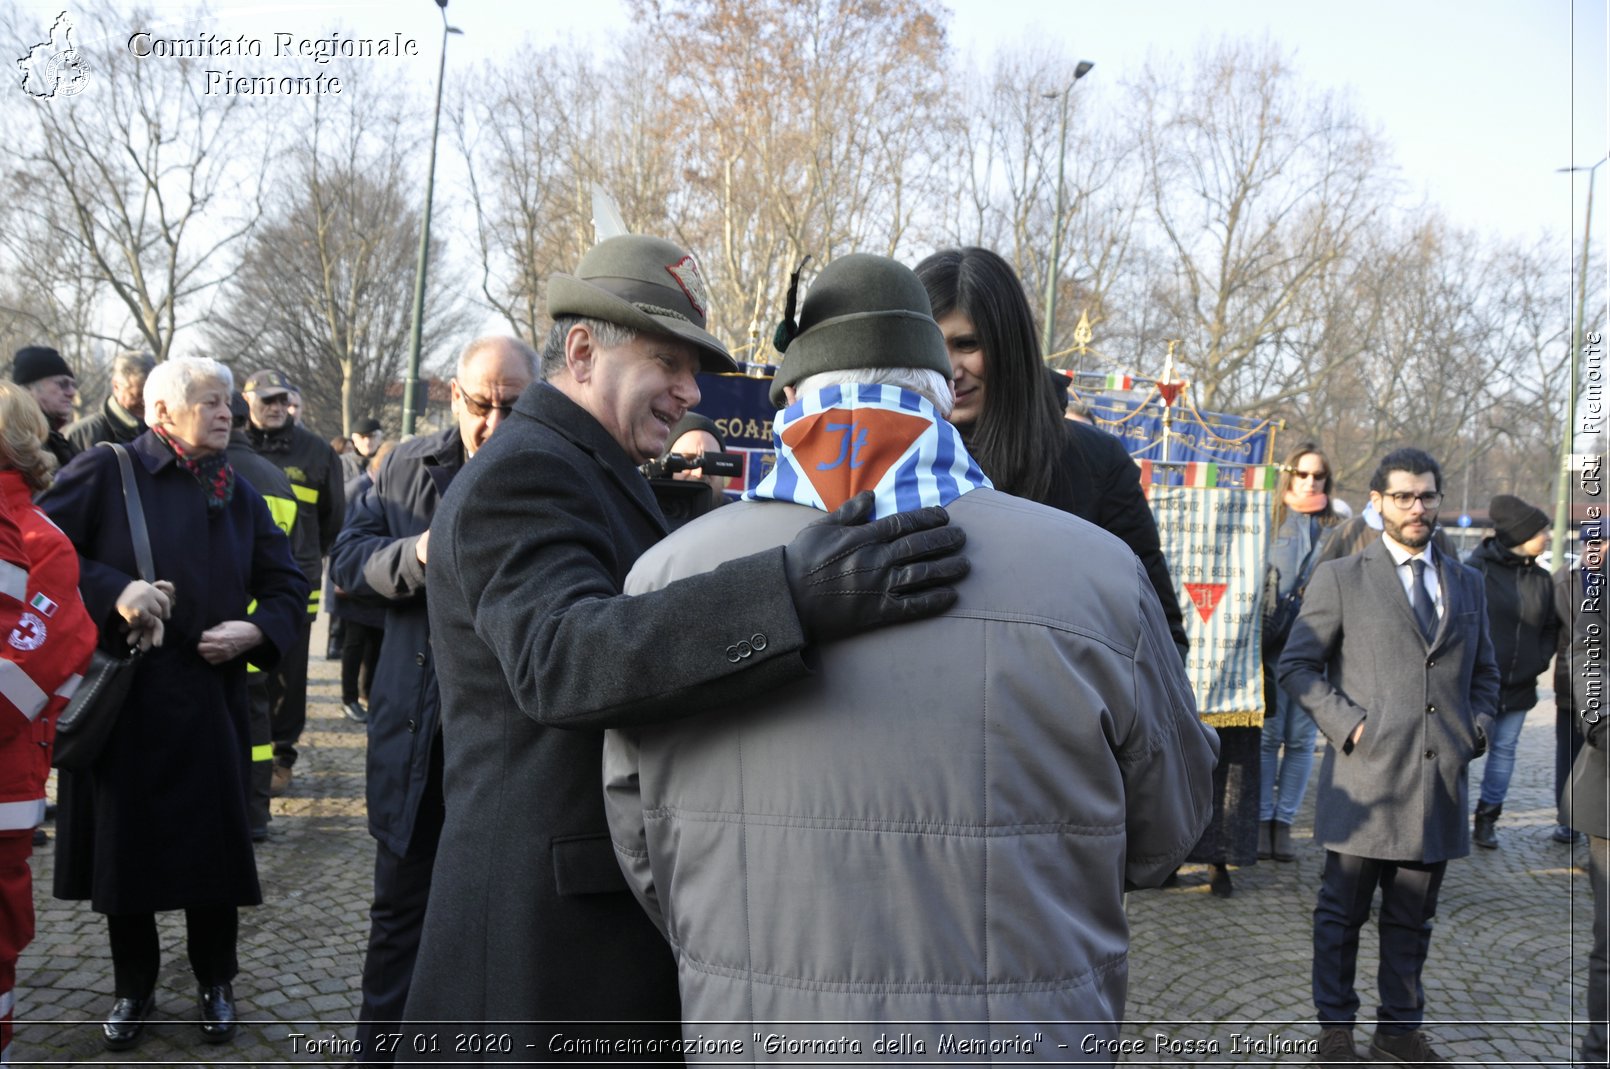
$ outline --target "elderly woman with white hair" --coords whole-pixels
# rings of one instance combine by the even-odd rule
[[[247,664],[269,670],[296,636],[308,588],[262,498],[227,462],[232,373],[210,358],[176,358],[157,365],[144,385],[149,430],[127,446],[156,574],[141,579],[126,511],[119,461],[110,447],[90,448],[67,465],[40,503],[80,553],[80,592],[107,650],[137,644],[147,649],[105,749],[90,772],[61,774],[55,895],[65,899],[88,899],[107,919],[114,968],[115,1002],[102,1028],[108,1049],[134,1047],[155,1004],[160,958],[155,912],[184,909],[190,964],[198,985],[201,1037],[216,1044],[232,1038],[236,1022],[232,982],[236,974],[237,908],[261,903],[247,813],[249,766]]]

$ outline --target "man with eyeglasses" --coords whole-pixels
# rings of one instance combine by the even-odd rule
[[[474,401],[499,417],[498,431],[453,481],[431,520],[428,613],[440,691],[446,813],[405,1017],[418,1032],[401,1043],[398,1058],[437,1061],[425,1022],[448,1022],[510,1044],[471,1053],[490,1062],[576,1056],[642,1061],[646,1053],[612,1038],[675,1041],[681,1036],[677,973],[670,947],[630,894],[609,837],[601,781],[603,729],[687,717],[794,681],[807,686],[821,645],[868,629],[932,616],[953,605],[967,563],[955,555],[963,539],[939,507],[872,519],[869,493],[800,532],[794,539],[636,597],[622,594],[627,572],[669,529],[639,466],[665,451],[672,427],[701,399],[696,372],[736,370],[724,343],[705,328],[709,297],[695,258],[672,242],[640,234],[607,238],[583,256],[575,274],[549,274],[546,307],[553,321],[542,353],[542,380],[522,391],[503,424],[505,397],[478,392]],[[646,1051],[650,1061],[681,1060],[668,1045]]]
[[[404,1015],[444,816],[439,695],[427,611],[430,526],[442,494],[507,417],[514,402],[535,377],[538,356],[528,345],[512,337],[484,337],[471,342],[461,354],[451,386],[452,426],[402,443],[383,461],[371,487],[355,500],[331,554],[331,579],[344,590],[386,602],[386,623],[369,703],[366,790],[369,828],[377,843],[370,934],[363,972],[358,1030],[361,1063],[388,1063],[393,1059],[384,1038]]]
[[[45,447],[56,459],[59,467],[65,466],[79,451],[61,432],[76,416],[74,406],[77,395],[77,377],[58,351],[48,346],[27,346],[14,353],[11,375],[12,381],[28,390],[38,404],[48,423],[48,435]]]
[[[271,718],[274,753],[271,793],[277,797],[288,791],[297,754],[296,746],[305,725],[309,637],[320,607],[323,561],[339,531],[345,511],[343,471],[338,456],[325,440],[297,424],[289,410],[295,388],[283,371],[265,368],[249,376],[242,391],[250,408],[248,438],[252,447],[287,474],[298,502],[298,516],[292,541],[293,555],[311,585],[307,611],[297,645],[286,650],[269,683],[272,696]]]
[[[1277,671],[1281,685],[1310,713],[1329,742],[1319,774],[1314,838],[1328,851],[1314,919],[1312,987],[1321,1033],[1318,1055],[1321,1064],[1361,1061],[1351,1038],[1360,1000],[1353,985],[1360,934],[1377,887],[1381,889],[1377,1024],[1369,1054],[1383,1062],[1443,1064],[1421,1029],[1425,1010],[1421,976],[1446,863],[1470,853],[1467,768],[1484,749],[1498,710],[1500,677],[1489,636],[1481,575],[1433,547],[1432,534],[1441,500],[1441,469],[1429,453],[1405,447],[1386,455],[1371,479],[1370,499],[1383,521],[1382,538],[1354,555],[1317,565]]]

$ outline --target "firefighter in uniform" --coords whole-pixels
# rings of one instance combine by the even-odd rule
[[[322,585],[322,561],[338,533],[345,511],[343,473],[337,454],[323,439],[297,424],[288,412],[288,403],[296,388],[281,371],[269,369],[256,372],[246,380],[243,392],[249,407],[248,441],[254,450],[282,470],[289,480],[298,504],[298,516],[292,535],[293,556],[311,585],[307,613],[297,646],[287,649],[279,667],[269,679],[273,757],[271,794],[278,796],[288,791],[297,754],[296,746],[305,723],[309,635],[319,610]]]

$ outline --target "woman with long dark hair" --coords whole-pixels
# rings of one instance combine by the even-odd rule
[[[1156,525],[1140,483],[1138,468],[1119,439],[1086,424],[1064,419],[1045,368],[1033,317],[1020,281],[1012,267],[996,253],[976,246],[937,251],[916,265],[950,352],[956,403],[949,419],[961,432],[970,451],[996,488],[1078,516],[1120,537],[1140,559],[1161,602],[1173,638],[1183,657],[1187,644],[1182,613],[1160,545]]]
[[[1282,465],[1276,495],[1269,563],[1275,578],[1270,595],[1282,599],[1304,586],[1332,529],[1340,522],[1331,492],[1332,468],[1324,452],[1314,442],[1303,442],[1290,452]],[[1312,766],[1317,727],[1311,716],[1282,688],[1268,685],[1265,692],[1272,691],[1271,707],[1262,727],[1258,857],[1285,862],[1293,860],[1290,832],[1305,793]],[[1264,652],[1266,666],[1277,663],[1283,643],[1271,649],[1266,641]]]

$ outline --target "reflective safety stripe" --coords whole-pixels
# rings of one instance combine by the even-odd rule
[[[45,814],[46,800],[43,796],[39,798],[25,801],[0,803],[0,830],[30,829],[42,824]]]
[[[73,674],[55,691],[55,695],[70,700],[83,682],[83,676],[79,674]]]
[[[317,614],[321,606],[321,597],[322,591],[315,587],[310,593],[308,603],[308,610],[310,614]]]
[[[293,528],[297,515],[298,504],[295,500],[272,496],[265,496],[265,500],[274,523],[289,536]]]
[[[256,673],[260,673],[262,670],[252,663],[248,662],[247,669],[249,675]]]
[[[272,742],[267,744],[255,745],[251,747],[251,760],[253,763],[273,760],[274,756],[274,750]]]
[[[293,483],[292,489],[295,496],[299,501],[311,504],[317,504],[320,497],[320,492],[317,488],[303,486]]]
[[[0,696],[9,701],[30,721],[36,719],[45,706],[49,697],[17,663],[9,660],[0,660]]]
[[[22,602],[26,597],[29,574],[25,569],[6,561],[0,561],[0,593]]]

